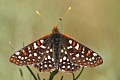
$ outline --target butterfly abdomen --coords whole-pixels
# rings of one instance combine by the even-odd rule
[[[53,40],[52,44],[53,42],[53,56],[55,64],[55,67],[58,68],[60,55],[61,43],[61,39],[60,41],[61,37],[60,39],[61,35],[62,34],[57,33],[59,34],[55,34],[51,35],[53,36],[52,40],[53,38],[52,42]]]

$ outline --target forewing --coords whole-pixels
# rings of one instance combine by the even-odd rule
[[[69,58],[72,63],[84,66],[88,66],[92,67],[97,66],[103,63],[103,61],[100,55],[95,52],[89,48],[80,43],[69,37],[65,35],[63,35],[63,45],[64,45],[66,50],[68,54],[67,54]]]
[[[10,62],[11,62],[19,66],[28,65],[37,63],[42,62],[45,56],[45,54],[44,53],[47,47],[49,39],[49,35],[47,35],[41,38],[26,46],[21,49],[13,54],[10,58]]]

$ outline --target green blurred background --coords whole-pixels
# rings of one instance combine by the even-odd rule
[[[72,8],[67,15],[63,18],[64,33],[72,37],[76,40],[89,47],[100,54],[103,57],[104,63],[100,66],[93,68],[86,68],[79,79],[80,80],[119,80],[120,78],[120,59],[120,7],[120,0],[0,0],[0,53],[0,80],[22,80],[19,73],[19,67],[15,65],[10,63],[9,61],[9,57],[15,52],[11,47],[8,42],[11,41],[17,51],[23,47],[23,41],[26,45],[46,34],[51,33],[51,29],[60,22],[58,18],[63,16],[68,9],[69,6],[73,7]],[[59,80],[60,76],[64,74],[64,80],[72,80],[72,75],[70,74],[59,72],[55,78],[55,80]],[[33,80],[33,79],[26,67],[21,67],[23,71],[24,75],[24,80]],[[48,77],[49,73],[39,73],[42,78]],[[41,15],[45,17],[41,17],[35,13],[36,9],[37,10],[41,13]],[[34,72],[38,71],[32,67],[31,67]],[[79,72],[75,72],[76,75]],[[58,28],[61,30],[61,27]]]

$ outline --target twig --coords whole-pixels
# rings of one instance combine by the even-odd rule
[[[58,73],[58,69],[54,70],[54,71],[50,73],[49,80],[53,80],[54,76]]]
[[[35,75],[29,67],[30,66],[26,66],[28,70],[29,70],[31,74],[34,78],[34,80],[38,80],[37,79]]]

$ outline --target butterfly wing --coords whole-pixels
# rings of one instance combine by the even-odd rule
[[[64,45],[66,50],[68,54],[67,54],[69,58],[72,63],[84,66],[88,66],[93,67],[97,66],[103,63],[103,61],[100,55],[95,52],[89,48],[80,43],[69,37],[65,35],[63,35],[63,41],[64,39],[63,45]]]
[[[10,62],[11,62],[19,66],[28,65],[38,63],[43,61],[45,56],[44,52],[46,51],[48,44],[49,39],[49,35],[47,35],[41,38],[26,46],[13,54],[10,58]]]

